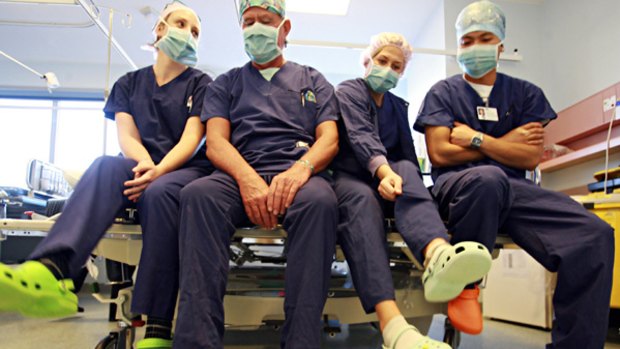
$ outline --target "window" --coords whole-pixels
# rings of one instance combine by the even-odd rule
[[[0,99],[0,137],[1,157],[0,186],[8,186],[25,187],[26,166],[31,158],[53,163],[64,169],[75,170],[85,170],[95,158],[104,154],[116,155],[120,152],[116,136],[115,124],[104,118],[102,101],[45,100],[23,99]]]
[[[49,161],[50,153],[50,141],[52,124],[51,111],[52,101],[20,100],[14,100],[0,99],[0,155],[1,167],[0,176],[0,186],[8,186],[25,187],[26,170],[29,159],[36,158]]]
[[[104,135],[105,121],[102,110],[103,106],[103,102],[92,102],[60,101],[58,103],[54,158],[52,162],[62,168],[74,170],[86,169],[92,162],[96,158],[105,153]]]

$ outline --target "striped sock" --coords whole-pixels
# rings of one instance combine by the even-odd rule
[[[163,319],[149,316],[147,319],[146,330],[145,338],[152,338],[171,339],[171,335],[172,321],[170,320]]]

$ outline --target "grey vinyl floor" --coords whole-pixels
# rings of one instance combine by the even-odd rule
[[[0,314],[0,349],[53,349],[94,348],[102,337],[115,328],[116,324],[107,322],[108,307],[95,301],[89,294],[80,294],[81,304],[87,309],[84,313],[68,318],[56,320],[42,320],[26,319],[18,315],[8,314]],[[544,330],[491,320],[485,320],[483,333],[478,336],[462,335],[460,349],[512,348],[527,349],[542,349],[549,340],[550,333]],[[342,326],[342,332],[332,337],[325,333],[323,344],[323,348],[376,349],[381,347],[381,337],[378,331],[370,325]],[[279,333],[275,328],[266,327],[250,331],[230,330],[226,332],[225,349],[278,349]],[[430,337],[442,339],[444,315],[436,315],[433,319],[429,332]],[[620,343],[608,343],[604,349],[620,349]],[[138,330],[137,337],[141,338],[143,332]]]

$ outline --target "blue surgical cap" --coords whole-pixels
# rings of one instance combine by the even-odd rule
[[[506,20],[503,12],[499,6],[488,0],[482,0],[473,3],[464,8],[460,13],[455,24],[457,35],[457,40],[459,40],[466,34],[477,31],[483,31],[492,33],[504,42],[505,36]]]

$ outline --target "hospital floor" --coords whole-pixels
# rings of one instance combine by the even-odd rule
[[[0,349],[74,349],[94,348],[100,339],[106,335],[115,325],[107,321],[108,307],[99,303],[89,293],[81,293],[79,302],[87,311],[74,317],[56,320],[25,319],[18,315],[0,314]],[[483,334],[479,336],[463,335],[459,349],[475,349],[496,348],[543,349],[550,336],[548,331],[491,320],[485,320]],[[342,332],[332,337],[325,334],[323,348],[376,349],[381,347],[381,336],[371,325],[356,325],[342,328]],[[227,331],[225,342],[225,349],[279,349],[279,332],[270,327],[252,331]],[[435,315],[428,334],[434,338],[442,338],[444,315]],[[604,349],[620,349],[620,343],[608,343]],[[139,339],[144,332],[138,331]]]

